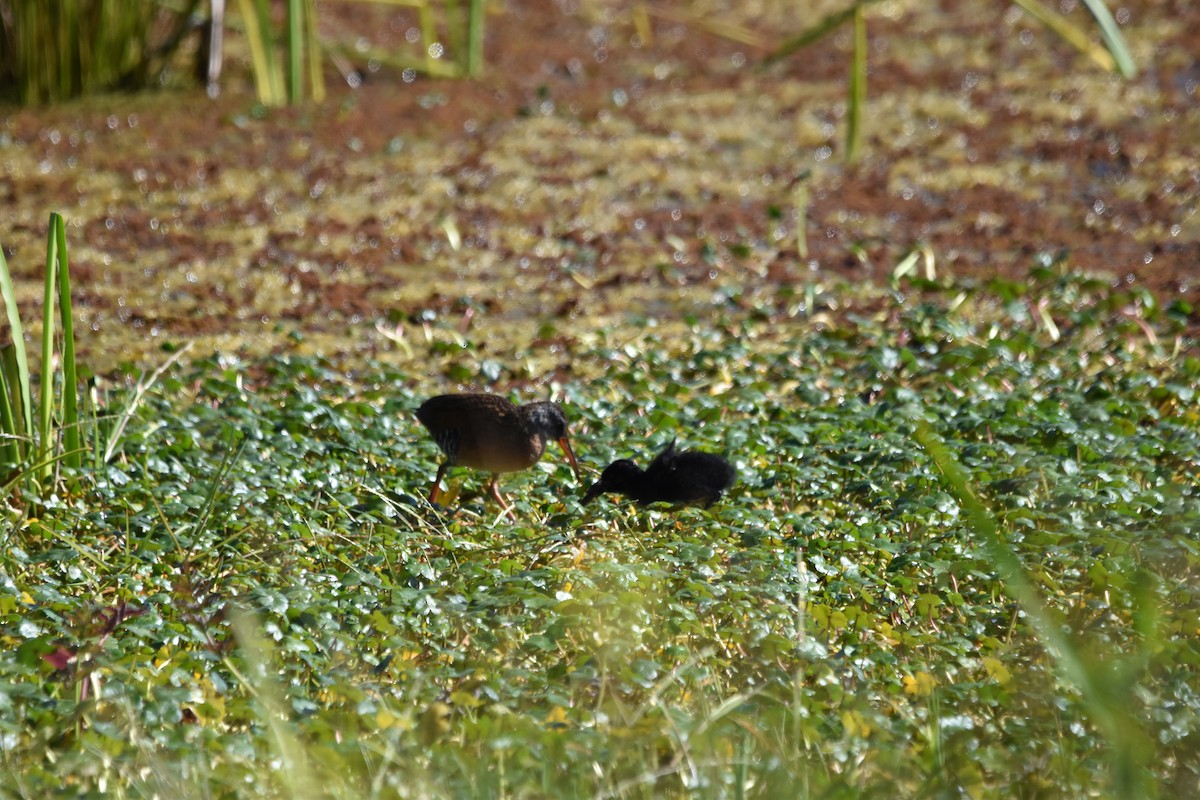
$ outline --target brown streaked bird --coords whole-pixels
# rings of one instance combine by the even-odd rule
[[[600,495],[609,492],[621,494],[642,505],[657,502],[667,502],[675,504],[700,504],[707,508],[717,501],[732,484],[736,475],[734,468],[723,458],[717,455],[693,450],[677,451],[674,438],[644,470],[628,459],[618,460],[606,467],[599,480],[588,489],[582,501],[585,505]]]
[[[568,422],[560,406],[551,402],[534,402],[518,406],[505,398],[493,394],[471,393],[436,396],[424,402],[415,414],[447,457],[440,465],[429,495],[430,503],[436,503],[444,475],[451,466],[464,466],[490,472],[489,492],[505,511],[512,511],[496,486],[499,474],[527,469],[535,464],[545,451],[547,440],[556,440],[562,448],[578,480],[581,474],[568,438]]]

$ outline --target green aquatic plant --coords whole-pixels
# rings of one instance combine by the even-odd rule
[[[681,445],[726,455],[739,479],[710,510],[581,503],[586,485],[555,459],[511,476],[512,519],[496,510],[471,476],[449,476],[454,511],[435,510],[423,497],[439,453],[414,414],[426,398],[470,383],[527,398],[539,395],[516,366],[541,352],[534,342],[480,350],[475,334],[439,318],[401,363],[378,361],[354,371],[323,357],[215,358],[172,366],[135,406],[119,449],[82,492],[47,507],[37,523],[53,537],[14,532],[0,562],[7,593],[0,601],[0,628],[15,654],[0,663],[0,732],[9,738],[1,773],[28,798],[65,785],[80,793],[290,796],[319,784],[323,796],[779,797],[1034,796],[1048,788],[1073,796],[1180,795],[1197,780],[1194,750],[1196,524],[1200,524],[1200,422],[1193,403],[1200,364],[1175,350],[1180,330],[1169,317],[1129,319],[1127,292],[1047,260],[1022,279],[981,283],[897,269],[894,288],[873,294],[834,284],[714,306],[690,319],[662,317],[578,334],[550,389],[564,409],[584,474],[678,436]],[[437,347],[444,327],[462,346]]]
[[[74,476],[83,468],[101,470],[118,452],[125,429],[154,382],[188,350],[187,346],[176,351],[156,371],[139,379],[123,407],[112,412],[95,388],[84,394],[77,360],[66,228],[62,215],[51,213],[47,240],[40,342],[40,375],[31,370],[16,293],[6,259],[0,248],[0,295],[10,340],[2,349],[0,364],[0,487],[21,489],[16,496],[37,503],[53,493],[63,477],[61,467]]]
[[[82,462],[77,376],[67,248],[63,218],[58,213],[51,213],[47,239],[41,335],[41,374],[38,382],[40,396],[36,411],[32,401],[34,381],[31,376],[17,301],[7,263],[0,250],[0,289],[11,337],[0,372],[0,431],[5,443],[0,449],[0,480],[7,484],[21,483],[35,496],[50,490],[56,463],[61,460],[67,467],[78,468]],[[56,342],[61,344],[60,374],[55,372]],[[56,309],[62,326],[61,340],[56,333]]]

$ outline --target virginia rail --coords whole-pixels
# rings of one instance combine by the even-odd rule
[[[641,504],[663,501],[678,504],[700,503],[706,508],[716,502],[735,479],[735,470],[726,460],[716,455],[693,450],[677,451],[673,439],[643,471],[630,459],[618,460],[606,467],[599,480],[590,487],[582,499],[585,504],[608,491],[621,494]]]
[[[553,402],[535,402],[519,406],[500,396],[477,393],[442,395],[426,400],[416,412],[417,418],[427,429],[446,457],[440,465],[429,495],[431,504],[437,501],[441,481],[449,467],[459,465],[487,471],[493,474],[487,488],[503,509],[512,512],[497,488],[499,474],[527,469],[539,460],[545,450],[547,439],[554,439],[561,445],[578,481],[580,474],[576,459],[569,442],[567,420],[561,408]]]

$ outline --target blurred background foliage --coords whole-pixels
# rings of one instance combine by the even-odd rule
[[[441,77],[476,76],[482,68],[484,0],[354,0],[413,9],[421,37],[412,43],[417,54],[377,51],[362,41],[351,47],[318,37],[316,0],[238,0],[227,5],[224,0],[165,0],[135,4],[120,0],[0,0],[0,87],[24,105],[55,103],[90,94],[155,87],[175,79],[180,64],[193,63],[195,79],[214,90],[222,66],[224,33],[227,28],[238,37],[248,53],[259,101],[276,106],[310,97],[323,100],[322,57],[327,53],[353,86],[356,72],[344,65],[346,54]]]
[[[226,27],[241,36],[249,53],[258,100],[271,106],[297,102],[309,96],[319,102],[324,98],[323,57],[327,55],[352,86],[362,77],[346,59],[361,58],[438,77],[474,77],[483,71],[485,0],[339,0],[410,8],[415,12],[420,36],[410,41],[414,52],[387,52],[360,40],[351,47],[318,33],[316,0],[236,0],[227,17],[225,0],[166,0],[134,4],[117,0],[0,0],[0,86],[11,87],[22,104],[54,103],[97,92],[146,88],[163,83],[172,62],[185,48],[195,64],[195,76],[215,92],[222,65],[223,33]],[[632,4],[636,34],[644,41],[652,40],[652,19],[670,19],[719,36],[767,45],[769,62],[787,57],[846,25],[853,27],[848,84],[847,158],[852,161],[859,151],[866,92],[869,9],[880,0],[858,0],[850,3],[806,2],[782,16],[812,22],[795,32],[784,27],[782,39],[756,32],[754,9],[722,7],[702,1],[669,6],[647,3]],[[1083,0],[1101,38],[1097,43],[1088,32],[1038,0],[1017,0],[1013,3],[1101,67],[1131,77],[1136,69],[1118,28],[1103,0]]]
[[[194,18],[201,6],[201,0],[182,0],[178,3],[131,3],[124,0],[3,0],[0,5],[0,83],[13,89],[21,104],[43,104],[116,89],[140,89],[157,83],[175,53],[194,25]]]

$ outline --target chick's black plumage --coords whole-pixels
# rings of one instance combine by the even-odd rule
[[[660,502],[683,504],[699,503],[706,507],[717,501],[732,484],[735,477],[735,469],[723,458],[713,454],[693,450],[677,451],[673,439],[644,471],[629,459],[616,460],[604,470],[600,479],[589,488],[583,498],[585,504],[602,494],[611,492],[623,495],[641,504]]]

